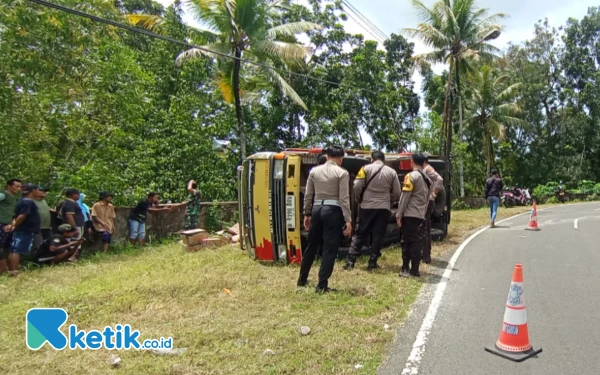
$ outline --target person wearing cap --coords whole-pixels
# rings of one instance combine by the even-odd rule
[[[21,191],[22,185],[22,181],[18,179],[8,179],[4,192],[0,192],[0,275],[7,271],[7,265],[6,261],[9,256],[12,244],[13,232],[11,223],[14,217],[14,213],[17,202],[17,196]]]
[[[392,202],[396,202],[400,196],[400,185],[396,171],[385,164],[385,154],[380,151],[374,151],[371,156],[372,164],[361,168],[354,181],[354,194],[360,206],[358,218],[358,226],[352,240],[347,263],[344,268],[348,270],[353,268],[363,246],[371,239],[371,254],[368,264],[368,270],[379,268],[377,261],[380,256],[387,227],[391,214]]]
[[[73,227],[69,224],[63,224],[58,227],[58,234],[52,236],[44,241],[40,247],[35,252],[33,258],[34,262],[41,265],[57,264],[66,261],[75,255],[82,243],[83,239],[73,241],[72,239],[78,236],[78,229]]]
[[[336,145],[326,150],[327,162],[323,165],[314,167],[310,172],[307,183],[304,201],[304,227],[309,231],[307,248],[304,252],[297,285],[303,287],[308,285],[308,277],[319,247],[322,246],[322,259],[316,292],[323,293],[333,291],[328,285],[328,281],[333,271],[340,244],[342,231],[345,236],[351,236],[352,230],[349,184],[349,173],[341,167],[345,153],[343,148]]]
[[[114,207],[112,203],[113,194],[109,192],[101,192],[99,195],[99,201],[93,205],[91,212],[94,228],[100,234],[103,245],[103,252],[107,252],[115,229],[115,220],[116,216]]]
[[[38,208],[34,201],[37,197],[39,190],[38,186],[29,183],[22,186],[23,197],[17,203],[11,228],[13,231],[13,240],[11,252],[9,256],[8,268],[11,276],[16,276],[18,273],[18,269],[22,255],[27,257],[32,247],[35,234],[40,232],[41,228],[41,221]]]
[[[411,276],[420,277],[419,269],[423,242],[421,226],[423,225],[432,188],[432,184],[430,180],[423,171],[426,158],[423,154],[417,153],[412,155],[412,163],[413,171],[406,175],[403,184],[401,197],[398,205],[397,216],[397,224],[402,230],[402,238],[401,242],[403,263],[400,276],[407,277]]]
[[[48,190],[41,186],[39,186],[37,198],[34,201],[38,208],[41,221],[41,231],[35,235],[34,240],[33,248],[36,249],[40,247],[43,242],[52,236],[52,225],[51,218],[50,209],[45,199]]]
[[[444,190],[443,183],[443,179],[429,163],[429,155],[425,154],[426,159],[423,170],[426,175],[432,182],[432,190],[430,195],[426,213],[424,225],[422,227],[423,242],[422,257],[422,261],[427,264],[431,264],[432,235],[431,236],[432,219],[432,215],[435,209],[435,199],[440,192]]]

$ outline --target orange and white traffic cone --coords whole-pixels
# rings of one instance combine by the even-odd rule
[[[526,230],[535,231],[539,231],[542,229],[538,227],[537,216],[537,206],[536,202],[534,202],[532,208],[532,210],[530,214],[530,218],[529,223],[527,228],[525,228]]]
[[[523,272],[521,264],[516,264],[513,274],[508,296],[503,322],[499,338],[495,345],[500,352],[485,348],[486,351],[512,361],[517,362],[521,362],[542,352],[541,347],[538,351],[533,350],[529,340],[526,309],[524,299],[523,276]],[[512,357],[515,355],[523,355],[520,357]],[[513,356],[506,355],[511,353]]]

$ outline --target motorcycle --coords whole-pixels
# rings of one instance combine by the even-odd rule
[[[566,192],[562,186],[560,186],[556,188],[555,195],[557,199],[560,203],[564,203],[568,201],[568,199],[566,196]]]
[[[509,189],[504,191],[501,196],[501,202],[506,208],[510,208],[516,206],[525,206],[533,204],[533,198],[529,190],[530,189],[523,189],[515,188],[513,189]]]

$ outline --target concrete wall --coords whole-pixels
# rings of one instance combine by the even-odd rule
[[[185,207],[179,207],[171,211],[161,212],[149,214],[146,224],[146,240],[148,241],[161,239],[182,230],[184,225]],[[115,208],[116,213],[115,226],[115,232],[113,235],[113,242],[123,242],[128,240],[129,236],[129,218],[132,208],[126,207]],[[231,223],[236,220],[237,208],[237,202],[219,202],[215,204],[217,207],[217,218],[221,224]],[[214,203],[210,202],[205,202],[201,204],[199,223],[199,228],[205,228],[210,209]],[[101,247],[98,236],[94,235],[91,242],[84,243],[84,250],[93,251]],[[54,230],[56,230],[58,223],[56,219],[56,212],[51,211]],[[222,225],[216,229],[224,229]]]

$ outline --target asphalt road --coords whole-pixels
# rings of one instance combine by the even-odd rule
[[[424,316],[431,318],[431,302],[439,288],[441,276],[431,276],[405,325],[401,330],[388,360],[380,369],[379,374],[496,375],[515,374],[539,375],[600,374],[600,203],[557,207],[537,212],[541,232],[525,231],[529,216],[521,216],[501,223],[499,228],[484,231],[464,248],[451,273],[430,329],[426,329],[426,340],[422,341]],[[530,338],[534,349],[543,348],[543,353],[522,363],[514,363],[483,351],[485,346],[493,348],[499,335],[512,273],[516,263],[523,264],[525,297]],[[439,262],[440,275],[447,263]],[[420,347],[417,357],[413,348],[415,344]],[[420,332],[420,339],[414,340]]]

